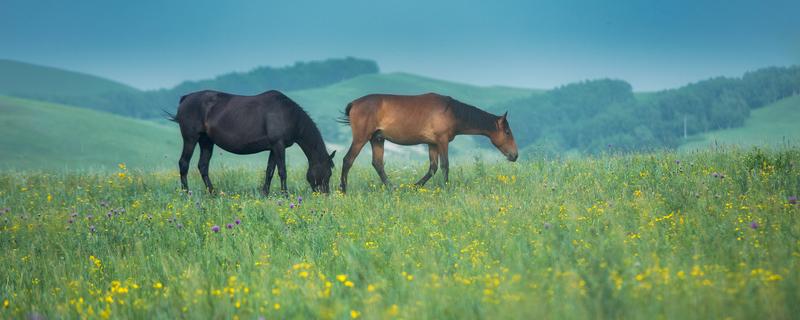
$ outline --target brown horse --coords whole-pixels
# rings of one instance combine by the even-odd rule
[[[340,189],[346,193],[348,172],[363,146],[369,141],[372,147],[373,159],[372,163],[383,184],[389,186],[389,181],[384,171],[384,141],[388,140],[396,144],[405,145],[428,144],[430,163],[429,170],[416,184],[422,187],[436,172],[440,160],[445,183],[448,179],[449,164],[448,157],[448,145],[457,134],[482,135],[488,137],[494,145],[498,149],[512,162],[518,158],[518,150],[507,120],[507,113],[501,116],[496,116],[473,106],[461,102],[448,96],[429,93],[424,95],[410,96],[379,94],[368,95],[355,100],[346,106],[345,117],[339,121],[351,126],[352,134],[352,143],[343,161]]]

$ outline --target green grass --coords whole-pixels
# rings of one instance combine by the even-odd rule
[[[749,118],[745,120],[744,126],[732,129],[713,131],[708,133],[690,137],[690,142],[680,145],[680,150],[688,151],[707,148],[720,145],[735,145],[744,147],[764,145],[777,146],[789,143],[796,145],[800,140],[800,96],[792,96],[761,108],[752,110]]]
[[[363,318],[462,319],[478,318],[745,319],[789,319],[800,313],[800,241],[800,207],[786,200],[800,191],[799,148],[774,151],[719,151],[688,154],[663,153],[564,160],[534,160],[517,163],[470,163],[452,168],[450,185],[442,186],[438,175],[425,190],[399,184],[417,180],[423,168],[389,170],[399,189],[389,192],[373,186],[378,181],[371,168],[358,167],[352,172],[350,194],[310,195],[300,169],[290,169],[291,198],[263,198],[254,193],[263,171],[252,169],[226,169],[211,173],[224,195],[209,197],[199,190],[199,179],[192,174],[193,195],[177,192],[177,174],[133,167],[105,173],[0,173],[0,208],[10,208],[0,216],[0,301],[0,318],[24,318],[33,314],[52,318],[259,318]],[[220,233],[211,232],[214,225],[223,226]],[[227,229],[238,218],[242,223]]]
[[[114,81],[95,76],[82,73],[10,60],[0,59],[0,94],[15,96],[65,96],[78,97],[96,95],[119,91],[136,91],[137,89]]]

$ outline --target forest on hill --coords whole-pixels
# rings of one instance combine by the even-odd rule
[[[612,147],[634,150],[677,147],[685,136],[742,126],[752,110],[800,93],[800,66],[786,67],[770,67],[747,73],[738,78],[718,77],[693,83],[679,88],[650,93],[634,93],[630,84],[622,80],[604,79],[568,84],[540,94],[499,104],[493,108],[497,111],[510,110],[510,121],[519,146],[536,148],[545,151],[578,150],[582,152],[597,153]]]

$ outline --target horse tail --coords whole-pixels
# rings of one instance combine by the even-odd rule
[[[350,125],[350,123],[349,114],[352,107],[352,102],[347,105],[347,106],[345,110],[342,114],[336,121],[341,124],[348,126]]]
[[[169,112],[163,109],[162,110],[163,114],[164,112],[164,116],[167,120],[178,123],[177,115]],[[190,94],[188,94],[180,97],[179,101],[179,105],[183,103],[184,101]]]
[[[177,117],[176,114],[173,114],[167,111],[162,109],[162,111],[164,114],[164,116],[167,120],[178,123]]]

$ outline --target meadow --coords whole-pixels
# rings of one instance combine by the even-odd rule
[[[378,178],[368,164],[354,167],[349,194],[313,195],[304,180],[304,168],[290,167],[290,196],[264,198],[256,192],[263,178],[263,169],[225,168],[211,172],[221,195],[206,195],[194,168],[190,174],[191,193],[180,193],[177,172],[146,170],[120,164],[116,170],[78,173],[0,171],[0,319],[42,315],[51,318],[213,318],[217,319],[298,318],[372,319],[377,318],[434,319],[508,318],[743,319],[789,319],[800,313],[800,208],[795,197],[800,195],[800,148],[789,147],[771,150],[729,148],[689,153],[606,154],[593,157],[570,159],[528,159],[517,163],[476,161],[451,167],[451,182],[445,186],[438,175],[423,189],[407,185],[422,175],[424,166],[399,168],[390,161],[386,169],[397,187],[391,191],[377,186]]]

